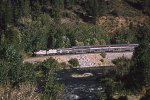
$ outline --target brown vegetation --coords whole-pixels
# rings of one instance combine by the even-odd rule
[[[27,82],[29,83],[24,83],[20,85],[19,84],[19,88],[12,88],[12,86],[8,84],[6,85],[1,85],[0,88],[0,100],[40,100],[38,93],[35,92],[35,85],[32,83],[31,83]]]
[[[97,22],[98,25],[102,26],[105,30],[109,32],[113,32],[120,28],[125,27],[136,26],[140,25],[144,25],[145,23],[150,21],[150,17],[148,16],[137,16],[131,17],[117,16],[119,17],[111,16],[100,16],[102,17],[98,17],[96,22]]]

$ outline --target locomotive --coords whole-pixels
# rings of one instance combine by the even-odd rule
[[[70,54],[81,54],[90,53],[94,53],[109,52],[128,52],[126,51],[131,52],[133,52],[136,47],[138,47],[139,44],[117,44],[115,45],[103,45],[87,46],[74,46],[70,48],[65,48],[53,49],[45,50],[41,50],[34,52],[34,54],[39,55],[55,55]]]

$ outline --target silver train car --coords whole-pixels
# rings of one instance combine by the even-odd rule
[[[79,54],[90,53],[94,53],[109,52],[128,52],[126,51],[131,52],[133,52],[136,47],[138,47],[139,44],[119,44],[115,45],[105,45],[89,46],[74,46],[71,48],[54,49],[44,50],[40,50],[36,52],[33,52],[37,55],[56,55],[71,54]]]

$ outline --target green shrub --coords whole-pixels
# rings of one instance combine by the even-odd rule
[[[78,59],[74,58],[71,59],[67,62],[72,65],[74,67],[80,66],[79,65],[79,63]]]
[[[61,62],[63,63],[60,63],[61,68],[65,68],[70,66],[65,62]]]
[[[124,76],[122,75],[128,74],[132,61],[129,59],[123,56],[124,57],[120,57],[111,61],[113,62],[111,63],[115,64],[116,68],[117,66],[117,71],[119,75]]]
[[[104,52],[100,54],[102,57],[102,58],[106,58],[106,53]]]

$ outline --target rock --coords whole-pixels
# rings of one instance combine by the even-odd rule
[[[70,100],[75,100],[79,99],[79,96],[74,94],[73,94],[71,95],[70,96]]]
[[[83,77],[89,77],[94,75],[91,73],[85,73],[83,74],[72,74],[71,76],[75,78],[83,78],[81,77],[85,78]]]

